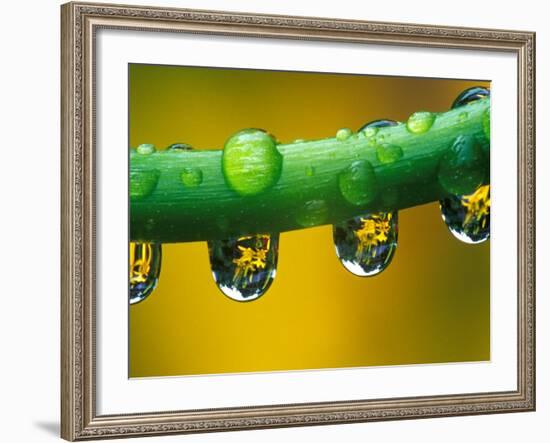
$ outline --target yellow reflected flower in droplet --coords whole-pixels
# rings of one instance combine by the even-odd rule
[[[267,256],[270,246],[270,235],[260,235],[258,236],[257,248],[246,247],[239,245],[240,257],[232,260],[236,267],[233,278],[236,282],[242,278],[248,278],[249,282],[251,282],[255,272],[266,267]],[[239,238],[239,242],[253,238],[252,236],[248,236]]]
[[[362,227],[353,233],[358,238],[359,244],[357,250],[357,256],[360,257],[365,250],[368,254],[372,250],[372,256],[374,257],[377,251],[375,247],[386,242],[391,228],[390,224],[392,216],[392,213],[380,213],[371,215],[367,218],[361,218]]]

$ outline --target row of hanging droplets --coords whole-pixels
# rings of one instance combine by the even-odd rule
[[[279,244],[279,233],[263,233],[219,240],[208,241],[210,264],[215,283],[223,294],[236,301],[253,301],[266,293],[276,276]],[[370,277],[379,274],[388,267],[396,251],[398,238],[398,211],[363,214],[333,225],[333,239],[337,256],[344,267],[355,276]],[[470,244],[482,243],[490,237],[490,185],[481,185],[473,193],[465,195],[450,195],[440,201],[441,214],[449,230],[457,239]],[[129,303],[135,304],[147,298],[156,287],[160,275],[162,250],[161,243],[140,243],[130,242]],[[464,90],[452,104],[452,109],[489,96],[489,90],[480,86]],[[394,120],[376,120],[361,127],[358,131],[374,131],[381,127],[398,125]],[[169,150],[192,150],[189,145],[181,143],[170,145]],[[202,179],[190,169],[184,178],[194,183]]]

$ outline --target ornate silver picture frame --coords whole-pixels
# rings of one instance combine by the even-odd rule
[[[62,70],[62,178],[62,220],[61,387],[61,436],[70,441],[115,437],[123,437],[312,425],[527,411],[535,411],[535,34],[531,32],[447,27],[442,26],[371,22],[318,18],[265,15],[71,2],[62,6]],[[463,49],[512,54],[517,57],[517,342],[513,344],[517,354],[517,389],[503,391],[349,400],[268,405],[154,411],[145,413],[129,410],[114,414],[98,414],[97,344],[96,254],[99,238],[96,231],[96,185],[101,178],[96,166],[96,89],[98,85],[96,66],[96,33],[103,29],[125,32],[153,32],[252,38],[380,45],[434,49]]]

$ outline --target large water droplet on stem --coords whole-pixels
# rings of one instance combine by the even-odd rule
[[[129,301],[131,305],[142,301],[150,295],[157,285],[161,267],[161,244],[155,243],[142,243],[130,242],[129,249]]]
[[[256,195],[265,191],[274,185],[279,180],[282,170],[283,158],[277,148],[277,142],[273,136],[260,129],[245,129],[230,137],[225,144],[222,156],[222,168],[225,180],[228,186],[240,195],[247,196]]]
[[[333,226],[333,238],[337,255],[344,267],[353,274],[359,276],[373,276],[383,271],[390,263],[397,247],[398,225],[397,210],[393,212],[370,214],[353,218]]]
[[[377,191],[377,186],[375,173],[371,163],[366,160],[360,160],[352,163],[338,174],[338,184],[341,194],[346,201],[354,205],[361,205],[369,203],[376,197]]]
[[[213,240],[208,242],[211,269],[218,288],[228,297],[237,301],[250,301],[258,299],[267,291],[276,275],[278,253],[279,233],[275,234],[259,234],[220,240]]]

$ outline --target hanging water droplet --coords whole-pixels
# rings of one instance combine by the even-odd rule
[[[448,193],[456,195],[462,195],[471,193],[483,182],[485,175],[483,154],[480,147],[476,141],[472,136],[467,136],[459,135],[456,139],[453,144],[442,157],[439,164],[438,179],[440,184]]]
[[[178,143],[171,144],[171,145],[167,147],[167,151],[174,152],[189,151],[194,150],[192,146],[186,143],[182,143],[178,142]]]
[[[342,128],[338,130],[336,134],[336,139],[340,141],[344,141],[348,139],[352,134],[352,133],[351,129],[347,128]]]
[[[224,147],[222,157],[222,168],[225,180],[228,186],[240,195],[247,196],[256,195],[269,189],[279,180],[282,170],[283,158],[277,148],[277,142],[271,134],[259,129],[246,129],[238,132],[228,139]]]
[[[141,170],[130,170],[130,181],[129,185],[130,195],[131,199],[142,199],[152,194],[156,187],[160,176],[160,171],[153,169],[147,169]]]
[[[184,168],[180,175],[181,181],[185,187],[193,188],[199,186],[202,182],[203,178],[203,174],[201,169],[197,168]]]
[[[489,96],[491,92],[487,88],[481,87],[476,86],[465,90],[455,99],[450,109],[454,109],[456,108]]]
[[[461,192],[457,189],[451,191],[444,185],[447,190],[453,194],[439,201],[443,219],[451,233],[458,239],[469,244],[481,243],[490,237],[490,185],[479,186],[472,194],[470,190]],[[473,87],[462,92],[455,100],[452,105],[453,109],[489,96],[491,91],[482,87]],[[490,112],[487,108],[482,115],[482,124],[484,133],[488,141],[490,137]],[[478,150],[469,147],[460,155],[466,164],[480,156]],[[465,167],[465,178],[474,178],[479,181],[479,172],[471,173],[471,169]],[[441,182],[441,168],[439,177]],[[469,139],[468,144],[473,142]]]
[[[129,301],[131,305],[142,301],[149,296],[156,286],[159,278],[161,265],[161,244],[157,243],[142,243],[130,242],[129,249]]]
[[[451,233],[458,239],[464,242],[472,244],[480,243],[486,240],[490,237],[490,185],[485,185],[478,188],[473,194],[458,196],[450,196],[440,201],[440,206],[443,219]]]
[[[363,205],[372,201],[377,196],[377,186],[375,173],[371,163],[365,160],[356,161],[339,173],[338,178],[338,185],[341,193],[346,201],[354,205]]]
[[[155,152],[156,150],[155,145],[151,144],[142,144],[138,146],[136,150],[138,154],[145,155],[151,154]]]
[[[420,111],[412,114],[409,118],[406,125],[409,132],[416,134],[421,134],[427,132],[432,126],[435,120],[436,115],[430,112],[424,111]]]
[[[213,240],[208,242],[211,269],[218,288],[228,297],[237,301],[250,301],[255,300],[262,296],[270,286],[276,274],[278,254],[279,233],[275,234],[259,234],[221,240]]]
[[[380,273],[388,266],[392,259],[397,246],[398,230],[398,215],[396,210],[391,212],[384,212],[355,217],[344,222],[333,225],[333,238],[337,255],[344,267],[353,274],[359,276],[372,276]]]

